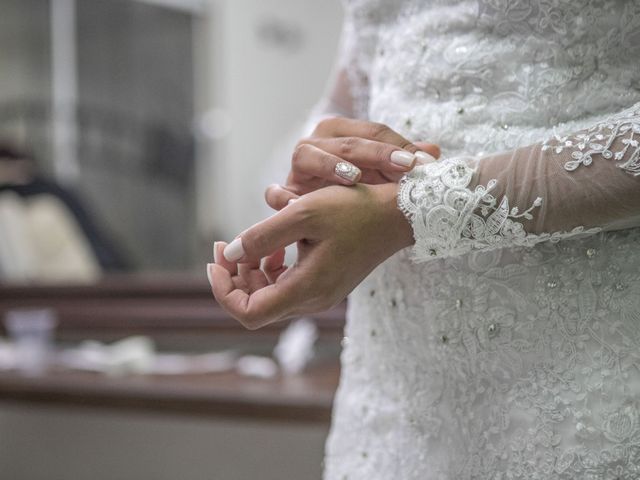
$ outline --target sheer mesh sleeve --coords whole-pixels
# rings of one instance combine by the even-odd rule
[[[640,103],[590,128],[563,137],[557,136],[544,142],[503,153],[478,158],[458,157],[419,167],[403,178],[399,191],[399,206],[412,224],[415,238],[414,257],[416,261],[425,261],[433,258],[455,256],[474,250],[485,250],[510,246],[531,246],[544,241],[558,241],[565,238],[593,233],[603,230],[615,230],[640,226]]]
[[[273,153],[270,161],[264,164],[262,174],[264,184],[273,183],[280,183],[287,178],[291,167],[291,154],[300,139],[312,135],[319,122],[327,117],[340,116],[354,118],[358,116],[357,104],[363,89],[358,81],[360,74],[356,77],[354,65],[361,56],[360,38],[350,10],[345,8],[340,39],[333,64],[322,94],[307,114],[303,122],[296,126],[288,136],[279,143]],[[270,208],[265,205],[264,215],[272,214]]]
[[[334,65],[334,70],[328,83],[325,93],[310,112],[304,125],[303,130],[303,135],[310,135],[315,129],[319,122],[325,118],[337,116],[354,117],[352,96],[350,82],[345,68],[338,63]]]
[[[353,69],[354,60],[359,57],[358,38],[350,10],[345,10],[344,15],[341,36],[333,68],[323,95],[313,108],[307,121],[307,131],[312,131],[318,122],[327,116],[340,116],[353,117],[357,116],[355,106],[354,96],[357,92],[351,73]]]
[[[379,30],[379,26],[371,15],[364,14],[348,2],[344,2],[344,14],[340,42],[332,74],[324,94],[313,110],[307,125],[315,125],[318,121],[327,116],[343,116],[353,118],[367,118],[369,106],[369,75],[375,55]]]

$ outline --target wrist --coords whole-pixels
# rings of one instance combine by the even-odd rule
[[[415,243],[412,226],[407,218],[398,206],[397,198],[399,187],[398,183],[388,183],[379,186],[380,197],[384,214],[384,218],[388,220],[384,222],[386,230],[390,236],[390,243],[392,250],[392,254]]]

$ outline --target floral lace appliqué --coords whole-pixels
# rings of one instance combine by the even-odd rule
[[[412,263],[404,250],[383,264],[351,296],[335,415],[325,461],[325,480],[577,480],[640,480],[640,229],[621,232],[605,232],[569,241],[540,243],[530,248],[473,249],[466,255],[436,258],[423,248],[424,263]],[[610,120],[610,115],[640,102],[640,71],[636,66],[640,53],[640,1],[591,0],[346,0],[352,49],[345,59],[357,116],[389,125],[409,140],[437,143],[448,159],[472,153],[480,156],[537,144],[557,133],[562,137]],[[429,205],[445,207],[445,195],[474,194],[473,172],[443,180],[435,166],[408,178],[399,203],[413,220],[424,223]],[[424,230],[425,238],[441,231],[455,248],[471,240],[466,234],[469,221]],[[500,182],[491,192],[497,203],[483,214],[480,203],[468,205],[484,222],[501,205]],[[567,140],[546,142],[563,148],[560,169],[577,147],[563,144]],[[537,222],[552,199],[541,191],[545,204],[529,212]],[[609,150],[620,151],[633,131],[617,137]],[[627,163],[636,147],[631,144],[617,163]],[[611,130],[602,129],[603,139],[586,142],[606,145]],[[526,229],[530,220],[507,218]],[[605,160],[599,152],[590,154],[595,162]],[[509,193],[507,212],[517,203]]]
[[[556,135],[551,139],[544,142],[542,147],[543,151],[551,149],[558,154],[568,149],[572,149],[571,158],[564,166],[567,171],[575,171],[580,165],[589,166],[593,161],[593,156],[598,155],[605,159],[619,162],[618,167],[635,176],[640,176],[640,142],[638,138],[640,134],[640,108],[635,107],[610,118],[580,133],[569,136],[562,136]],[[620,138],[621,147],[615,149],[611,147]]]
[[[544,241],[554,242],[570,237],[599,232],[599,228],[586,230],[582,227],[577,227],[568,232],[560,232],[536,234],[526,232],[521,221],[533,219],[532,212],[542,205],[542,198],[538,197],[529,208],[522,212],[516,207],[510,208],[508,198],[504,195],[500,200],[490,193],[498,183],[493,179],[485,186],[478,185],[472,191],[468,187],[476,170],[468,165],[474,159],[464,158],[455,158],[417,168],[402,179],[398,196],[398,206],[412,224],[415,238],[414,259],[419,262],[439,257],[449,257],[459,255],[475,250],[488,250],[510,246],[531,246]]]

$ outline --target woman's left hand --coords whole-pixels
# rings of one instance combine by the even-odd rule
[[[396,205],[397,183],[388,183],[383,185],[331,186],[309,193],[272,216],[243,232],[229,246],[219,241],[214,246],[215,263],[207,265],[207,271],[212,287],[212,291],[219,304],[247,328],[254,329],[286,318],[324,311],[339,303],[379,264],[399,250],[413,244],[412,228]],[[289,267],[284,265],[284,247],[297,242],[298,256],[296,263]]]
[[[284,186],[275,184],[268,187],[265,193],[266,202],[274,209],[279,210],[300,196],[330,185],[351,185],[363,183],[372,185],[399,181],[402,176],[413,168],[416,163],[426,164],[437,160],[441,152],[437,145],[423,142],[411,142],[386,125],[362,120],[343,117],[328,117],[321,121],[310,136],[299,141],[292,155],[290,171]]]

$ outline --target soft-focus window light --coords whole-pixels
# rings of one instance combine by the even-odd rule
[[[224,138],[229,135],[232,129],[232,120],[227,110],[220,108],[214,108],[202,114],[198,123],[198,129],[201,134],[207,138],[213,140],[219,140]]]

